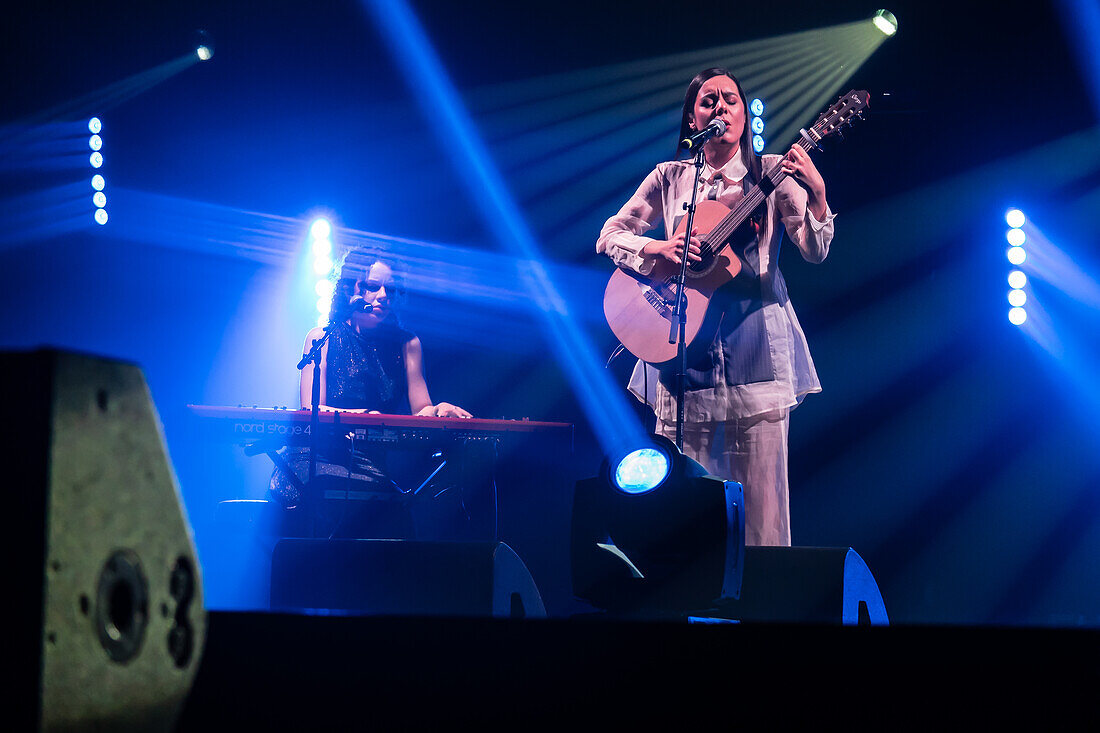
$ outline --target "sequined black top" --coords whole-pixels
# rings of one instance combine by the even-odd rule
[[[414,338],[414,334],[397,326],[383,324],[360,335],[348,325],[333,329],[328,344],[326,378],[326,404],[332,407],[374,410],[388,414],[409,414],[408,386],[404,350],[406,344]]]

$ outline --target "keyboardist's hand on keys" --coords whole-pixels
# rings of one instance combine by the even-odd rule
[[[472,414],[462,408],[446,402],[441,402],[434,405],[430,405],[420,410],[416,415],[423,416],[450,417],[468,418],[472,418]]]

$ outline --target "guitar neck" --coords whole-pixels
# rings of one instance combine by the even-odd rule
[[[724,248],[733,234],[765,201],[767,197],[787,176],[780,163],[762,176],[763,180],[753,187],[729,213],[705,236],[715,255]],[[868,107],[870,96],[865,90],[857,91],[853,90],[844,95],[818,118],[808,130],[804,130],[795,144],[808,153],[824,138],[838,132],[841,125],[852,125],[854,117],[862,118],[863,110]]]
[[[719,224],[714,227],[708,237],[709,241],[725,243],[732,235],[752,214],[765,201],[767,196],[789,175],[783,171],[781,164],[777,164],[763,175],[764,180],[751,189]],[[808,137],[801,137],[795,144],[808,152],[816,145]],[[808,134],[812,136],[815,132],[811,130]]]

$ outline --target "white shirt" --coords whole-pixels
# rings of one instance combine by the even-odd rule
[[[788,297],[783,304],[766,301],[763,310],[768,344],[774,369],[773,380],[741,385],[727,385],[719,378],[715,388],[690,391],[685,396],[685,421],[691,423],[727,421],[796,406],[806,394],[821,390],[803,331]],[[597,251],[608,255],[618,266],[648,275],[657,257],[640,253],[651,238],[642,236],[663,220],[666,238],[671,236],[684,213],[683,204],[690,201],[695,172],[691,160],[659,163],[618,213],[606,221],[596,245]],[[779,275],[778,260],[781,226],[807,262],[820,263],[826,258],[833,235],[833,215],[827,208],[824,222],[817,221],[807,207],[807,192],[789,176],[769,195],[759,237],[760,276],[763,291],[771,292]],[[728,206],[742,196],[741,181],[747,172],[739,154],[735,156],[718,171],[705,164],[700,181],[699,200],[715,195],[716,200]],[[632,392],[653,407],[659,419],[667,423],[676,421],[675,396],[658,383],[656,370],[638,361],[629,385]],[[765,155],[762,160],[764,172],[779,163],[780,155]]]

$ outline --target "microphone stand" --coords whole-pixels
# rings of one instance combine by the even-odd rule
[[[342,326],[344,321],[338,321],[324,328],[324,337],[313,340],[311,351],[302,357],[296,368],[300,371],[312,362],[314,366],[311,383],[311,413],[310,422],[308,476],[306,483],[307,491],[303,492],[304,507],[308,517],[310,538],[316,535],[316,509],[313,494],[315,490],[314,481],[316,477],[316,458],[319,441],[319,416],[320,382],[319,377],[322,349],[334,329]]]
[[[687,212],[687,223],[684,235],[684,245],[676,287],[677,301],[673,321],[670,326],[669,343],[677,343],[677,357],[679,368],[677,375],[677,392],[676,445],[679,450],[683,450],[683,428],[685,417],[684,403],[686,388],[687,355],[686,350],[686,303],[685,285],[689,256],[689,247],[695,212],[700,178],[705,159],[702,145],[694,158],[695,174],[690,205],[686,202],[683,207]]]
[[[313,341],[311,350],[305,354],[297,365],[299,372],[309,363],[314,363],[311,384],[311,412],[310,423],[308,477],[306,484],[309,490],[303,493],[305,509],[309,517],[311,538],[316,535],[316,510],[313,494],[315,490],[313,483],[316,476],[317,449],[319,442],[319,416],[320,386],[319,375],[322,349],[334,330],[346,326],[346,321],[355,311],[371,312],[374,306],[360,302],[357,306],[354,300],[350,308],[339,315],[334,322],[324,328],[324,336]],[[340,416],[336,415],[334,419],[338,424]]]

